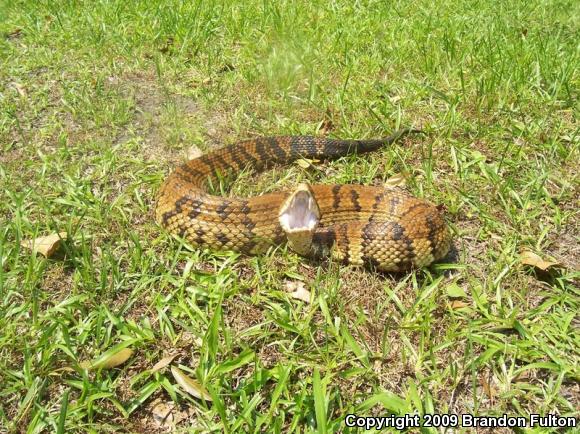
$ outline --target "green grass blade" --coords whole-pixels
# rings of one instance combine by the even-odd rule
[[[325,387],[323,385],[321,381],[319,368],[314,368],[312,387],[314,398],[315,412],[317,425],[317,429],[318,433],[325,434],[327,433],[327,418],[326,395]]]

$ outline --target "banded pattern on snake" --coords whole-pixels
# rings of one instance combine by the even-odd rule
[[[364,140],[341,140],[302,136],[256,138],[221,148],[184,163],[169,175],[160,189],[156,209],[156,221],[169,231],[186,239],[195,246],[206,246],[216,250],[231,250],[257,255],[272,246],[287,242],[292,249],[303,256],[319,258],[329,255],[343,262],[386,271],[404,271],[414,267],[422,267],[442,258],[448,253],[451,243],[450,233],[439,210],[427,201],[414,197],[402,189],[359,185],[300,185],[294,192],[276,192],[248,198],[225,198],[209,194],[205,189],[207,181],[232,170],[239,172],[249,165],[260,171],[277,164],[286,164],[299,158],[334,159],[347,154],[369,152],[391,143],[410,130],[399,131],[384,139]]]

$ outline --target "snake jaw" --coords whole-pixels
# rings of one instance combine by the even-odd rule
[[[286,234],[290,248],[300,255],[307,256],[311,253],[313,235],[320,221],[320,210],[310,188],[307,184],[300,184],[296,189],[286,200],[281,207],[278,216],[279,223]]]

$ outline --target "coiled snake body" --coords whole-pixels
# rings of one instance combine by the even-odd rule
[[[240,171],[250,165],[261,171],[275,164],[286,163],[301,158],[333,159],[351,153],[369,152],[394,141],[409,130],[402,130],[384,139],[372,140],[340,140],[300,136],[261,138],[244,141],[214,151],[182,164],[166,179],[160,190],[156,210],[156,220],[169,231],[185,238],[195,246],[206,246],[218,250],[232,250],[250,254],[262,253],[271,246],[287,242],[292,249],[304,256],[318,258],[328,255],[347,263],[389,271],[404,271],[414,267],[422,267],[442,258],[448,253],[451,243],[450,233],[439,210],[430,203],[412,196],[401,189],[358,185],[300,185],[294,192],[277,192],[249,198],[227,198],[211,195],[205,191],[206,182],[231,170]]]

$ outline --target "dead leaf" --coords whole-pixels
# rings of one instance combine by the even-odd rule
[[[456,300],[452,302],[451,301],[450,305],[452,309],[459,309],[464,308],[469,306],[468,304],[464,302],[459,300]]]
[[[311,294],[305,287],[304,282],[298,281],[287,281],[285,284],[285,288],[286,292],[289,292],[291,297],[297,299],[301,300],[307,303],[310,303]]]
[[[33,240],[24,240],[20,242],[22,246],[31,250],[35,253],[39,253],[48,258],[54,255],[54,254],[59,248],[62,240],[64,240],[68,237],[66,232],[61,232],[57,234],[52,234],[47,236],[39,237]]]
[[[197,398],[206,400],[211,402],[213,400],[209,394],[201,384],[184,374],[178,367],[172,366],[171,371],[175,379],[180,386],[187,392],[193,396]]]
[[[325,135],[334,129],[335,127],[334,123],[332,119],[332,114],[329,109],[328,111],[327,109],[325,118],[320,122],[319,127],[319,133],[323,135]]]
[[[133,350],[129,348],[123,348],[118,351],[109,354],[105,353],[100,357],[92,361],[84,361],[79,364],[84,369],[110,369],[118,366],[126,362],[131,356],[133,354]]]
[[[529,265],[539,269],[543,271],[547,271],[551,268],[560,268],[564,266],[561,263],[553,261],[546,261],[536,254],[528,250],[524,250],[520,255],[520,262],[525,265]]]
[[[386,180],[385,185],[387,187],[393,188],[394,187],[402,187],[406,186],[407,182],[407,177],[403,174],[395,174]]]
[[[7,39],[13,39],[17,38],[21,36],[23,32],[21,28],[15,28],[15,29],[11,31],[6,34]]]
[[[150,405],[152,415],[154,420],[159,427],[171,432],[175,429],[175,425],[189,417],[185,411],[181,411],[171,402],[165,402],[161,399],[157,398]]]
[[[151,373],[154,373],[163,369],[169,365],[176,358],[177,354],[173,355],[171,355],[163,358],[156,363],[151,369]]]
[[[516,375],[512,380],[512,382],[529,382],[533,377],[533,371],[531,370],[525,370]]]
[[[11,82],[10,84],[22,98],[27,96],[27,93],[23,86],[19,83],[15,82]]]
[[[203,344],[203,340],[201,337],[197,336],[192,333],[188,331],[186,331],[181,334],[181,337],[179,341],[179,346],[182,347],[189,347],[193,345],[199,347]]]
[[[173,427],[174,423],[174,419],[172,411],[173,407],[158,399],[153,404],[152,412],[153,418],[158,425],[164,427],[169,428]]]
[[[480,375],[479,381],[485,393],[488,397],[491,400],[495,399],[494,398],[497,394],[497,392],[494,386],[482,375],[481,377]]]
[[[307,159],[298,159],[297,161],[296,159],[296,164],[300,167],[304,169],[307,169],[312,166],[312,161]]]
[[[203,152],[196,146],[194,145],[190,147],[187,152],[187,158],[188,160],[192,160],[198,158],[203,155]]]

